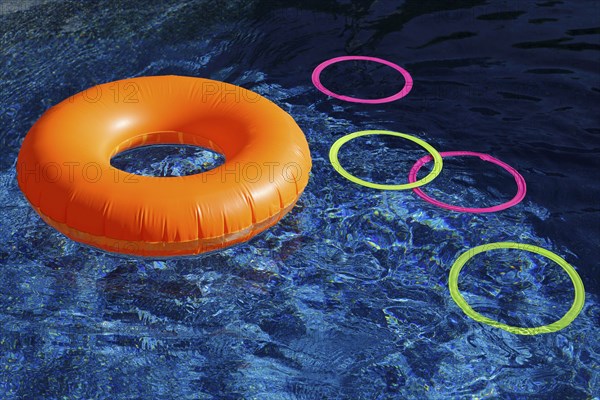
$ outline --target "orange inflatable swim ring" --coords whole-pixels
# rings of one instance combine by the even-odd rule
[[[303,133],[291,116],[266,98],[238,86],[206,79],[176,76],[156,76],[135,78],[99,85],[71,97],[48,110],[34,125],[25,137],[17,161],[18,185],[32,206],[46,222],[73,240],[109,251],[133,255],[159,257],[196,254],[221,248],[245,241],[275,224],[292,209],[308,182],[311,161],[308,144]],[[180,144],[200,146],[224,154],[225,164],[201,174],[177,177],[160,177],[132,175],[111,166],[111,158],[124,150],[151,144]]]

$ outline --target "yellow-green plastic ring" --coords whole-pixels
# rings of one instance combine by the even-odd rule
[[[451,296],[456,303],[468,316],[477,321],[509,332],[514,334],[527,335],[532,335],[555,332],[567,327],[579,314],[583,307],[585,300],[585,290],[581,278],[573,267],[563,259],[551,251],[536,246],[511,242],[498,242],[479,246],[473,248],[464,253],[456,260],[451,269],[449,277],[449,287]],[[458,287],[458,277],[461,270],[467,261],[477,254],[496,249],[516,249],[523,250],[538,254],[548,258],[560,265],[568,274],[574,286],[575,292],[575,297],[571,307],[563,317],[557,321],[548,325],[528,328],[511,326],[488,318],[478,313],[471,308],[460,293]]]
[[[337,140],[332,146],[329,153],[330,161],[335,170],[347,179],[357,184],[371,188],[385,190],[403,190],[410,189],[424,185],[430,182],[438,176],[442,169],[443,161],[441,155],[431,145],[416,137],[403,133],[384,130],[366,130],[352,133],[345,136]],[[387,135],[400,137],[406,139],[415,143],[426,149],[433,158],[434,162],[433,170],[428,175],[421,179],[412,183],[388,185],[389,184],[380,184],[366,181],[352,175],[342,167],[338,159],[338,152],[342,145],[358,137],[367,135]]]

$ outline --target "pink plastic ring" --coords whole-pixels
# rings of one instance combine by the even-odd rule
[[[312,81],[315,87],[323,93],[329,96],[342,100],[350,102],[369,104],[378,104],[390,102],[397,100],[405,96],[411,91],[413,84],[413,80],[410,74],[403,68],[393,63],[386,60],[374,57],[364,56],[342,56],[340,57],[336,57],[323,62],[316,67],[312,74]],[[333,64],[344,61],[352,61],[355,60],[360,60],[371,61],[389,66],[401,73],[405,80],[405,84],[401,91],[389,97],[376,99],[363,99],[337,94],[324,87],[320,80],[320,74],[325,68]]]
[[[439,207],[459,212],[480,213],[494,212],[503,210],[518,204],[525,197],[526,191],[526,184],[524,178],[513,168],[507,164],[489,155],[481,153],[466,151],[452,151],[448,152],[440,152],[441,157],[466,156],[473,156],[478,157],[482,160],[501,166],[513,176],[517,184],[518,190],[514,198],[507,202],[499,205],[485,208],[473,208],[461,207],[443,203],[428,196],[419,188],[413,189],[416,194],[426,201]],[[409,173],[409,182],[416,181],[417,174],[422,166],[432,160],[431,156],[427,155],[416,162]]]

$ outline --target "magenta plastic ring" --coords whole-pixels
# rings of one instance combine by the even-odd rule
[[[369,104],[378,104],[390,102],[397,100],[405,96],[411,91],[413,84],[413,80],[410,74],[403,68],[389,61],[375,57],[363,56],[340,56],[324,61],[315,68],[312,74],[312,81],[315,87],[323,93],[329,96],[342,100],[350,102]],[[325,68],[333,64],[344,61],[354,61],[359,60],[371,61],[389,66],[401,73],[405,80],[405,85],[399,92],[394,95],[385,98],[373,99],[363,99],[337,94],[324,87],[320,80],[320,75]]]
[[[524,178],[513,168],[507,164],[489,155],[477,152],[463,151],[451,151],[449,152],[440,152],[441,157],[466,156],[473,156],[478,157],[483,160],[502,167],[512,175],[517,183],[518,191],[514,198],[507,202],[499,205],[485,208],[472,208],[456,206],[444,203],[434,199],[425,194],[420,188],[413,188],[414,192],[423,199],[428,202],[437,206],[454,211],[474,213],[483,213],[500,211],[506,209],[515,205],[522,201],[526,193],[526,184]],[[415,182],[418,172],[423,165],[431,161],[433,158],[429,155],[418,160],[409,173],[409,182]]]

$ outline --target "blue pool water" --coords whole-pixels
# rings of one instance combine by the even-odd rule
[[[600,327],[598,263],[600,134],[599,7],[595,1],[370,1],[104,1],[4,1],[0,1],[0,310],[0,399],[517,399],[594,399],[600,397]],[[163,260],[139,259],[104,253],[72,242],[42,222],[17,188],[14,166],[22,139],[43,112],[70,95],[97,84],[130,77],[166,74],[206,77],[237,84],[262,94],[291,114],[307,136],[314,164],[310,181],[296,208],[277,225],[245,244],[203,256]],[[441,151],[466,150],[488,153],[515,167],[525,178],[529,189],[524,202],[503,212],[479,215],[449,212],[430,205],[410,191],[381,191],[360,187],[344,179],[329,165],[328,150],[335,140],[348,133],[366,129],[385,129],[417,135]],[[453,260],[471,247],[495,241],[514,241],[545,247],[574,265],[586,287],[586,303],[579,317],[563,331],[535,336],[519,336],[470,320],[451,299],[447,283]],[[480,313],[512,325],[535,326],[551,323],[567,312],[575,293],[566,273],[550,260],[527,252],[496,250],[472,259],[461,273],[460,288],[468,302]],[[384,105],[352,104],[329,98],[313,88],[309,75],[319,63],[332,57],[351,54],[375,56],[395,62],[411,72],[415,86],[406,98]],[[444,202],[483,207],[508,201],[517,191],[513,180],[504,170],[474,158],[447,159],[441,175],[424,190]],[[412,164],[426,153],[416,145],[392,137],[360,138],[344,146],[339,159],[348,170],[364,179],[385,183],[404,183]],[[369,98],[392,95],[404,81],[391,68],[358,61],[335,65],[323,71],[322,82],[337,93]],[[123,157],[123,168],[156,175],[193,173],[216,159],[212,154],[183,150],[154,154],[145,159]]]

